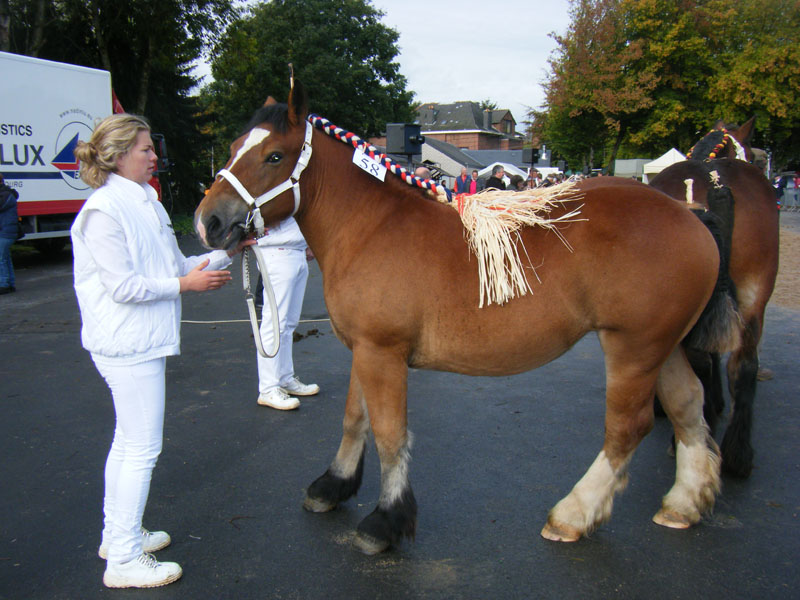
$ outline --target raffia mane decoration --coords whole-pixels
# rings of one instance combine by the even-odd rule
[[[487,190],[471,196],[457,196],[452,205],[460,214],[468,243],[478,260],[480,288],[480,307],[492,303],[503,304],[514,297],[533,292],[525,275],[525,267],[517,247],[522,247],[528,267],[539,282],[535,268],[520,241],[519,229],[524,226],[539,226],[553,231],[571,252],[571,246],[558,229],[559,224],[587,219],[578,218],[582,205],[556,219],[547,217],[554,207],[568,201],[579,200],[584,196],[575,190],[575,182],[566,182],[556,186],[518,192]],[[432,181],[415,176],[378,149],[355,134],[333,124],[325,118],[312,114],[307,118],[316,128],[342,142],[362,151],[408,184],[427,190],[440,202],[448,203],[444,188]]]
[[[520,229],[525,226],[542,227],[553,232],[571,252],[572,248],[557,226],[566,223],[587,220],[579,217],[582,205],[554,219],[549,216],[555,207],[569,201],[578,201],[584,196],[576,190],[575,182],[567,182],[553,187],[517,192],[487,190],[471,196],[457,195],[451,205],[458,211],[465,229],[465,236],[471,249],[478,261],[480,288],[480,298],[479,307],[493,303],[501,305],[513,298],[532,292],[526,273],[527,268],[541,282],[520,237]],[[438,201],[448,203],[440,194]],[[520,247],[524,256],[520,256]]]

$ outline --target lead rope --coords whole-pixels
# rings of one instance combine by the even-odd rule
[[[242,271],[243,287],[251,325],[258,353],[265,358],[274,358],[277,354],[280,347],[280,331],[277,305],[269,276],[268,268],[260,250],[257,245],[246,246],[242,253]],[[256,311],[254,296],[251,290],[248,250],[252,252],[256,258],[257,266],[262,275],[265,293],[270,307],[273,330],[273,348],[271,354],[266,352],[264,348]]]

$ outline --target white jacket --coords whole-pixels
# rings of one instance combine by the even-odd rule
[[[226,251],[218,250],[199,257],[185,258],[180,250],[168,216],[152,187],[147,184],[142,185],[112,173],[105,184],[93,192],[77,216],[71,230],[74,259],[74,282],[83,324],[81,335],[83,347],[91,352],[95,360],[121,365],[131,364],[180,353],[180,326],[181,310],[179,277],[184,275],[208,257],[211,262],[207,268],[215,271],[231,263]]]

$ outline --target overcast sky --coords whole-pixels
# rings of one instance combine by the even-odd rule
[[[497,103],[499,108],[510,108],[518,124],[524,119],[529,107],[539,108],[544,99],[541,83],[547,71],[547,60],[556,44],[548,33],[564,34],[569,24],[568,0],[513,0],[492,2],[464,0],[373,0],[373,4],[385,13],[383,23],[398,31],[400,54],[398,58],[402,73],[408,80],[408,88],[416,93],[416,101],[443,103],[464,100],[480,101],[489,99]]]
[[[372,0],[374,6],[384,12],[383,23],[399,32],[399,61],[401,73],[408,79],[408,89],[415,91],[415,101],[445,103],[463,100],[480,101],[488,99],[511,111],[520,128],[529,107],[539,108],[544,99],[541,83],[547,71],[547,60],[556,44],[548,33],[565,33],[569,23],[568,0],[500,0],[495,2],[470,0]],[[210,68],[202,63],[194,73],[210,78]]]

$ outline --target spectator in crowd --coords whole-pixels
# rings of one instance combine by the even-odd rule
[[[469,184],[469,190],[468,194],[472,195],[483,190],[485,187],[485,182],[481,179],[479,179],[477,170],[473,169],[471,174],[471,178]]]
[[[11,254],[11,247],[18,238],[19,227],[17,206],[18,192],[5,184],[2,174],[0,174],[0,295],[15,292],[15,276]]]
[[[470,180],[467,174],[467,170],[466,166],[461,168],[461,173],[455,180],[453,191],[456,194],[469,194]]]
[[[415,169],[414,174],[415,176],[421,179],[428,180],[432,179],[432,173],[427,167],[419,166]],[[439,186],[444,192],[446,196],[448,202],[452,202],[452,193],[447,187],[443,186]],[[436,193],[432,190],[427,190],[428,194],[432,199],[436,199]],[[436,182],[433,182],[438,185],[440,185]]]
[[[506,187],[503,178],[505,174],[504,167],[501,165],[495,165],[492,170],[492,174],[490,178],[486,181],[486,189],[506,190]]]
[[[511,176],[509,185],[507,189],[513,191],[524,191],[526,188],[526,184],[525,179],[520,175],[516,174]]]

